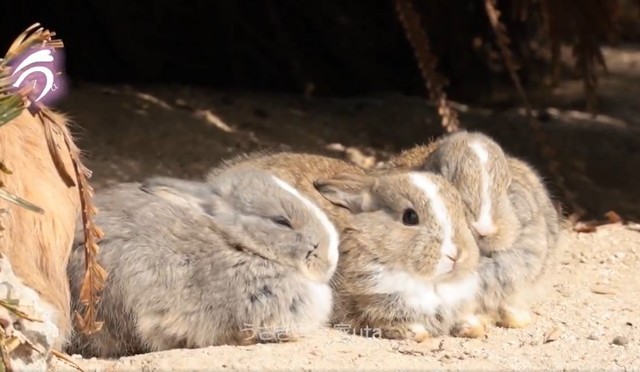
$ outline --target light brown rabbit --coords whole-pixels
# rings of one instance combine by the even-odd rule
[[[236,158],[210,173],[210,178],[239,167],[264,167],[306,193],[334,217],[341,236],[339,267],[332,284],[337,296],[333,319],[334,326],[347,326],[355,333],[392,338],[412,338],[417,340],[450,332],[467,337],[481,337],[485,328],[466,306],[474,303],[479,282],[475,270],[480,253],[467,223],[464,207],[457,190],[440,175],[421,172],[381,172],[375,175],[368,175],[361,169],[343,161],[318,155],[289,153],[267,154],[259,153]]]
[[[397,339],[410,338],[420,342],[428,337],[452,333],[460,336],[477,337],[484,335],[484,329],[479,319],[471,315],[479,287],[476,273],[479,251],[468,226],[463,203],[456,189],[444,178],[436,174],[424,172],[391,172],[386,174],[368,175],[341,174],[329,179],[318,179],[315,184],[320,193],[333,203],[349,210],[351,214],[347,226],[341,230],[340,258],[333,285],[336,295],[336,303],[333,316],[334,323],[349,325],[354,333]]]
[[[426,145],[416,147],[403,153],[382,168],[391,169],[397,166],[438,172],[453,183],[459,191],[473,218],[471,226],[482,254],[479,271],[482,282],[482,292],[479,298],[482,311],[490,316],[492,320],[505,327],[524,327],[532,321],[528,306],[533,298],[529,296],[542,280],[543,275],[550,265],[549,258],[558,245],[560,229],[560,218],[552,203],[545,185],[533,168],[523,161],[507,155],[493,139],[481,133],[461,131],[441,138]]]

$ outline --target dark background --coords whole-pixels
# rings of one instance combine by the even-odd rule
[[[328,108],[323,100],[308,100],[302,93],[317,97],[374,96],[379,91],[426,97],[425,82],[391,0],[260,0],[126,1],[70,0],[8,3],[0,14],[0,49],[6,49],[21,32],[37,21],[65,42],[66,74],[72,81],[71,92],[60,106],[77,120],[76,134],[80,145],[89,156],[88,166],[95,171],[94,184],[138,179],[157,174],[196,177],[217,161],[233,154],[282,145],[291,146],[294,150],[320,152],[333,142],[355,147],[380,158],[444,133],[437,110],[414,97],[374,98],[350,105],[347,99]],[[635,176],[640,162],[640,124],[637,111],[638,73],[618,73],[598,87],[598,111],[623,121],[621,125],[583,115],[588,102],[582,90],[581,75],[570,55],[576,50],[597,50],[601,46],[637,45],[640,40],[640,3],[636,0],[545,0],[555,7],[555,39],[549,34],[541,8],[542,0],[497,0],[518,74],[544,128],[565,182],[564,189],[578,195],[579,202],[596,218],[612,208],[626,216],[640,217],[640,195]],[[545,152],[524,117],[514,111],[523,104],[505,66],[482,0],[412,0],[438,61],[437,72],[450,81],[445,89],[448,98],[482,109],[476,112],[459,112],[462,126],[492,135],[505,149],[534,163],[558,198],[564,198]],[[559,68],[561,83],[576,89],[554,92],[550,83],[550,39],[562,41],[564,55]],[[212,124],[202,113],[216,114],[237,130],[230,134]],[[292,93],[290,102],[269,94],[250,95],[257,92]],[[546,115],[546,107],[561,109]],[[618,65],[625,58],[618,52]]]
[[[217,88],[301,93],[309,83],[313,83],[316,95],[354,95],[374,91],[395,91],[416,95],[427,94],[414,57],[390,0],[294,1],[273,0],[157,1],[126,1],[68,0],[15,2],[0,17],[0,45],[6,48],[19,33],[35,21],[54,31],[65,42],[67,75],[76,80],[107,83],[180,83],[209,86]],[[439,59],[439,72],[450,79],[449,96],[470,101],[493,84],[509,81],[500,66],[492,68],[491,53],[494,38],[481,1],[453,0],[415,1],[431,39],[432,47]],[[503,17],[515,41],[528,38],[540,30],[534,19],[526,23]],[[498,5],[508,16],[512,1],[498,1]],[[528,53],[516,44],[514,54]],[[474,39],[484,40],[482,46],[474,48]]]

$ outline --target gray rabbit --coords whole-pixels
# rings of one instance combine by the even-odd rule
[[[289,184],[265,171],[245,169],[227,173],[207,183],[162,177],[151,178],[141,184],[133,183],[121,184],[96,195],[95,201],[100,209],[95,221],[106,231],[97,260],[110,272],[98,310],[98,317],[104,320],[103,331],[89,337],[76,335],[70,351],[86,356],[111,357],[177,348],[194,348],[224,344],[243,344],[295,340],[304,332],[303,327],[321,327],[329,321],[333,304],[332,293],[329,285],[338,261],[338,232],[324,212]],[[78,229],[69,269],[74,310],[78,308],[79,289],[84,272],[82,235]]]

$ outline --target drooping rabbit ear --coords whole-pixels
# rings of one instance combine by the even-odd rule
[[[363,174],[347,173],[340,173],[331,178],[315,180],[313,184],[317,191],[333,204],[346,208],[353,213],[359,213],[372,210],[374,206],[372,190],[376,183],[376,179],[371,176]]]
[[[140,187],[141,190],[150,194],[158,196],[172,203],[202,211],[204,213],[211,214],[210,208],[217,197],[218,197],[213,187],[205,182],[193,181],[167,177],[152,177],[143,181]]]

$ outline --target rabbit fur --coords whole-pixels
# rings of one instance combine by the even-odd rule
[[[465,303],[474,301],[479,284],[474,270],[479,258],[478,247],[468,226],[463,204],[456,189],[441,176],[424,172],[391,172],[370,176],[361,169],[341,160],[318,155],[297,153],[257,154],[238,157],[211,171],[210,176],[215,177],[229,170],[248,166],[268,169],[305,192],[333,217],[340,232],[340,259],[332,283],[336,299],[332,320],[334,326],[347,326],[352,332],[364,335],[422,340],[429,336],[452,332],[471,337],[479,337],[479,321],[466,308]],[[403,224],[403,216],[411,210],[418,218],[418,224],[409,226]]]
[[[524,161],[507,154],[490,136],[477,132],[459,131],[425,145],[408,150],[386,164],[382,169],[393,169],[399,166],[405,169],[417,169],[438,172],[453,183],[460,193],[473,219],[471,227],[481,252],[479,270],[482,289],[479,298],[479,308],[491,321],[503,326],[517,328],[526,326],[533,320],[528,308],[552,263],[551,258],[562,240],[562,216],[555,208],[545,184],[533,167]]]
[[[98,309],[98,317],[105,321],[102,331],[92,336],[76,335],[71,351],[85,356],[112,357],[177,348],[195,348],[216,345],[296,340],[302,331],[300,327],[320,327],[328,323],[334,299],[329,284],[337,265],[339,236],[335,227],[320,209],[288,183],[265,171],[244,169],[228,172],[208,182],[190,181],[164,177],[151,178],[141,183],[121,184],[97,194],[95,200],[101,210],[95,221],[106,231],[97,260],[110,272]],[[84,272],[81,234],[78,230],[69,270],[75,309]]]

